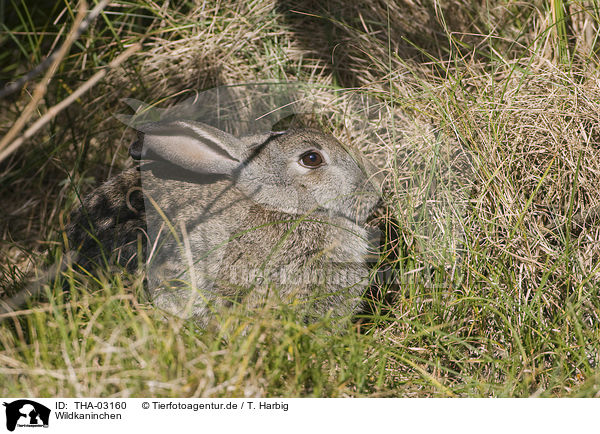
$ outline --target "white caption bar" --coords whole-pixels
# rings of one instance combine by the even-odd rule
[[[71,398],[67,399],[29,398],[0,398],[0,433],[11,432],[19,434],[82,433],[100,433],[123,432],[129,429],[144,433],[196,432],[209,433],[233,432],[254,433],[335,433],[378,432],[391,429],[395,432],[444,433],[500,433],[541,432],[545,433],[584,432],[600,432],[598,420],[600,400],[592,399],[300,399],[247,398],[224,399],[168,399],[140,398],[118,399]]]

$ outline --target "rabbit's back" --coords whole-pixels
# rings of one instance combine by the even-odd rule
[[[192,236],[191,243],[196,251],[211,249],[215,243],[221,242],[229,234],[248,206],[247,201],[233,186],[231,182],[187,173],[167,165],[148,164],[126,170],[106,181],[82,199],[81,205],[72,212],[67,229],[69,249],[77,252],[78,263],[83,266],[102,267],[108,264],[116,263],[133,271],[139,263],[138,253],[143,255],[142,262],[153,252],[152,245],[166,238],[170,228],[185,228],[183,236]],[[212,235],[198,239],[197,227]],[[162,227],[159,241],[159,233],[152,234],[152,229]]]
[[[102,184],[83,199],[81,205],[71,213],[70,221],[67,227],[67,234],[69,242],[69,249],[77,252],[77,263],[86,268],[103,266],[114,262],[131,269],[137,264],[138,244],[138,239],[142,239],[145,231],[145,222],[144,201],[141,189],[139,169],[133,168],[124,171]]]

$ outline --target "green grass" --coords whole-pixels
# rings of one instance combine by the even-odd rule
[[[600,5],[597,1],[462,1],[422,2],[420,7],[390,2],[388,7],[333,1],[313,10],[307,4],[256,0],[252,2],[172,2],[168,9],[145,1],[114,2],[78,41],[60,66],[39,109],[41,113],[63,99],[135,41],[144,43],[141,51],[58,116],[0,166],[0,293],[13,291],[15,285],[59,258],[60,232],[79,197],[130,163],[125,152],[133,133],[111,116],[129,111],[121,99],[128,97],[163,106],[215,85],[270,80],[299,80],[330,89],[356,87],[381,103],[387,114],[381,140],[344,126],[337,114],[319,120],[339,138],[355,141],[387,175],[388,208],[379,219],[386,238],[361,315],[342,334],[327,334],[327,321],[306,327],[285,307],[235,319],[223,332],[198,330],[193,323],[164,319],[145,299],[141,276],[116,273],[100,276],[67,275],[69,294],[61,292],[61,279],[17,315],[0,323],[0,394],[7,396],[383,396],[387,397],[466,396],[600,396],[600,221],[592,211],[600,204],[600,134],[597,43]],[[32,69],[68,31],[76,13],[75,3],[1,2],[4,13],[0,41],[0,79],[14,78]],[[7,131],[29,100],[35,82],[0,103],[0,130]],[[376,270],[393,272],[395,279],[380,281]]]

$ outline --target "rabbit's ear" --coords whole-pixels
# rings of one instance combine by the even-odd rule
[[[135,145],[133,157],[145,158],[153,154],[166,161],[188,170],[201,173],[220,174],[230,174],[239,166],[243,156],[245,145],[235,137],[225,132],[211,126],[197,122],[187,121],[176,121],[162,124],[149,124],[140,128],[143,133],[143,138],[139,138]]]

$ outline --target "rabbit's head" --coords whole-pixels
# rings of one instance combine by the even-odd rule
[[[132,145],[129,153],[136,159],[158,159],[194,173],[229,177],[237,188],[254,201],[267,208],[291,214],[307,214],[312,213],[344,217],[356,223],[363,223],[380,198],[379,182],[374,166],[348,149],[331,136],[313,129],[300,129],[237,137],[205,124],[189,121],[149,124],[144,126],[137,142]]]

